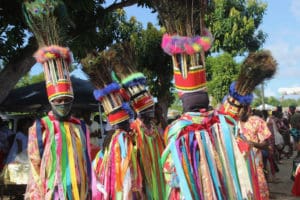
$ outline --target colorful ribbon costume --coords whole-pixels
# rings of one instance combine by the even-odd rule
[[[147,88],[146,82],[146,77],[141,73],[136,70],[133,46],[129,43],[124,43],[120,44],[116,44],[114,47],[116,54],[116,58],[114,59],[112,64],[116,77],[122,85],[126,92],[127,92],[128,98],[133,109],[136,113],[137,117],[130,125],[135,137],[135,145],[139,156],[138,159],[143,177],[143,187],[145,192],[146,198],[156,200],[165,199],[165,184],[163,176],[163,169],[160,161],[164,146],[163,141],[157,127],[153,122],[154,116],[154,100]]]
[[[48,97],[52,111],[46,116],[41,119],[36,121],[30,129],[28,147],[28,152],[30,163],[30,177],[26,192],[25,199],[76,199],[92,199],[92,178],[93,174],[91,167],[89,143],[89,133],[86,125],[75,118],[71,117],[71,108],[74,97],[69,72],[69,67],[72,62],[72,55],[70,50],[64,47],[58,46],[61,42],[55,12],[58,6],[63,6],[61,2],[52,0],[46,1],[25,1],[23,5],[24,16],[29,27],[36,37],[40,49],[34,55],[37,61],[43,65]]]
[[[241,152],[238,147],[235,138],[237,135],[237,125],[235,121],[228,116],[220,114],[216,112],[203,113],[197,112],[187,112],[181,116],[181,118],[173,122],[166,130],[165,135],[165,139],[168,144],[162,156],[162,163],[164,167],[165,176],[168,184],[168,197],[174,199],[180,199],[183,197],[187,199],[247,199],[253,197],[253,190],[251,185],[250,176],[247,170],[245,161]]]
[[[29,157],[31,170],[29,182],[27,187],[26,198],[33,199],[87,199],[91,198],[91,183],[92,177],[91,164],[88,145],[89,143],[89,133],[86,125],[81,123],[78,119],[72,117],[66,121],[58,121],[50,111],[48,116],[36,121],[29,131],[28,153]]]
[[[134,140],[135,140],[133,134],[130,130],[129,120],[133,113],[127,102],[124,102],[123,91],[119,84],[112,80],[110,68],[111,60],[111,51],[110,49],[95,55],[90,55],[82,61],[84,69],[97,89],[94,92],[94,97],[101,102],[108,120],[111,125],[113,126],[114,132],[108,146],[105,146],[96,156],[93,162],[93,168],[94,168],[97,180],[97,188],[98,192],[97,199],[140,199],[144,197],[142,189],[142,176],[138,160],[137,151]]]

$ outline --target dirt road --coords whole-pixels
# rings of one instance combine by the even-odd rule
[[[291,200],[293,200],[300,199],[300,197],[294,197],[291,195],[291,191],[293,183],[293,182],[290,178],[292,166],[292,162],[293,158],[287,159],[285,159],[285,158],[281,160],[282,162],[283,163],[278,165],[280,170],[277,174],[276,172],[276,176],[278,180],[273,183],[269,183],[270,197],[270,199]]]

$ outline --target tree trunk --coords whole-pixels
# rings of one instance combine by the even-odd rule
[[[167,117],[169,102],[168,102],[169,100],[167,96],[168,95],[164,96],[158,97],[158,103],[162,110],[162,117],[163,121],[161,123],[164,129],[168,124],[167,123]]]
[[[33,45],[29,45],[23,49],[19,51],[19,56],[14,59],[11,59],[10,61],[0,73],[0,103],[2,103],[8,95],[11,90],[12,90],[19,80],[21,78],[28,72],[35,63],[35,60],[32,55],[33,55],[34,51],[37,50],[36,43],[31,44]]]

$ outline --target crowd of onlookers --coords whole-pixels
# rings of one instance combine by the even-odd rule
[[[276,174],[280,169],[280,164],[282,163],[282,159],[292,159],[295,166],[291,166],[291,168],[297,167],[300,156],[300,148],[299,144],[300,134],[300,112],[296,110],[296,106],[292,105],[288,107],[288,110],[284,111],[281,106],[277,106],[274,111],[261,110],[253,110],[252,114],[260,117],[264,119],[267,123],[268,127],[272,134],[268,141],[268,147],[262,150],[263,159],[264,163],[264,170],[266,178],[268,182],[274,182],[278,181]],[[295,177],[295,171],[292,171],[291,174],[288,174],[294,181]],[[299,192],[293,191],[293,195],[300,195]],[[296,154],[293,153],[296,152]]]

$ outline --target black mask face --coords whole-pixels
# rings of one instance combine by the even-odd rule
[[[199,92],[187,93],[183,94],[183,95],[181,98],[183,106],[183,112],[199,112],[200,109],[207,109],[209,104],[209,98],[207,92],[201,91],[197,91]]]
[[[56,104],[52,102],[50,102],[53,113],[58,120],[60,121],[64,121],[68,119],[69,119],[71,112],[70,112],[71,110],[73,101],[69,101],[71,102],[60,103],[62,104]]]
[[[126,131],[129,132],[131,131],[130,126],[129,120],[125,120],[127,121],[124,121],[113,126],[113,129],[121,129]]]
[[[138,112],[138,118],[140,118],[145,125],[150,125],[152,121],[153,121],[155,117],[155,113],[154,106],[153,106],[149,108],[140,112],[139,114]]]
[[[138,117],[142,118],[153,119],[155,116],[155,111],[154,106],[148,108],[147,109],[142,111],[139,113],[138,112]]]

